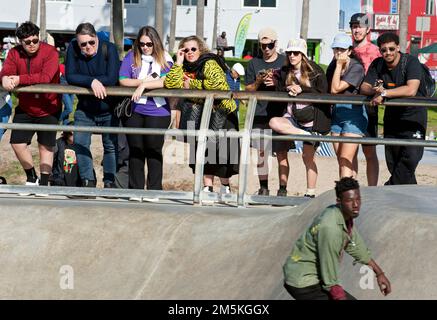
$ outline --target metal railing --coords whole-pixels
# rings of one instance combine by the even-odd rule
[[[180,90],[157,89],[144,92],[143,97],[190,98],[205,99],[201,122],[199,130],[104,127],[71,126],[59,125],[7,124],[0,124],[0,127],[7,129],[56,131],[64,130],[82,132],[128,134],[182,136],[197,137],[198,146],[196,156],[194,183],[194,189],[192,193],[174,191],[132,190],[92,190],[85,188],[39,187],[37,192],[65,195],[90,195],[124,197],[132,196],[159,197],[163,199],[174,199],[191,200],[196,204],[202,205],[203,201],[207,200],[235,202],[240,206],[244,206],[250,203],[262,204],[295,205],[307,200],[300,197],[279,197],[250,195],[246,194],[249,161],[250,143],[251,139],[341,142],[346,143],[392,145],[410,145],[428,147],[437,147],[437,142],[411,139],[393,139],[295,135],[268,135],[252,131],[257,101],[321,103],[328,104],[342,103],[362,105],[370,103],[369,97],[357,95],[301,94],[297,97],[290,97],[287,93],[273,92],[250,92],[244,91],[236,92],[224,91]],[[224,137],[226,133],[227,138],[237,138],[241,140],[241,149],[238,182],[239,186],[238,193],[221,196],[215,193],[206,193],[202,192],[203,165],[205,161],[205,156],[207,137],[212,136]],[[240,131],[218,132],[208,130],[214,99],[231,99],[248,100],[248,104],[244,128]],[[15,92],[40,93],[68,93],[82,95],[94,95],[91,89],[67,85],[47,85],[41,84],[17,88]],[[392,99],[384,103],[387,106],[403,107],[407,106],[430,107],[437,107],[437,98],[409,98],[407,99]],[[107,96],[131,96],[136,88],[118,87],[107,87]],[[23,192],[32,187],[18,186],[0,186],[0,190],[4,192]]]

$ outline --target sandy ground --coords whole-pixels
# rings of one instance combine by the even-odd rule
[[[189,150],[187,144],[167,138],[164,148],[164,177],[163,184],[165,190],[180,190],[191,191],[194,185],[194,176],[188,165],[188,158]],[[3,138],[0,145],[0,175],[4,175],[10,184],[25,184],[25,175],[19,164],[9,143],[9,131]],[[319,175],[317,186],[317,195],[333,188],[335,180],[338,180],[338,166],[335,157],[317,157],[317,163]],[[300,155],[290,151],[289,155],[290,167],[290,175],[288,185],[288,195],[303,195],[306,190],[306,184],[305,169]],[[419,185],[437,185],[437,166],[419,164],[416,174]],[[92,145],[95,167],[98,179],[98,186],[102,188],[102,168],[100,164],[103,153],[100,136],[94,135],[92,139]],[[256,168],[256,151],[252,149],[248,176],[247,193],[252,194],[256,192],[259,187]],[[270,157],[269,186],[272,195],[276,194],[278,187],[277,162],[275,157]],[[379,185],[383,184],[389,176],[384,159],[380,159],[380,170]],[[367,185],[365,170],[365,161],[360,161],[358,179],[362,186]],[[232,176],[231,181],[231,188],[235,191],[238,187],[238,176]],[[31,147],[35,158],[37,152],[35,137]],[[219,190],[219,180],[215,179],[215,191]]]

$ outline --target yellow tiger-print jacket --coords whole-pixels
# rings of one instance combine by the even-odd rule
[[[213,60],[209,60],[205,63],[204,70],[205,79],[203,81],[198,79],[191,79],[189,83],[190,89],[207,90],[231,90],[226,80],[226,76],[221,67]],[[164,85],[166,88],[173,89],[178,89],[183,88],[183,77],[184,71],[181,65],[174,64],[168,73],[165,78]],[[222,99],[217,107],[226,109],[229,113],[236,110],[236,102],[232,99]],[[202,103],[203,99],[189,99],[196,103]]]

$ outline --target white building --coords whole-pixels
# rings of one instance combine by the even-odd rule
[[[302,7],[302,0],[205,0],[205,28],[204,35],[208,44],[212,47],[215,1],[219,1],[218,27],[217,32],[226,31],[229,45],[234,45],[235,35],[241,18],[248,13],[253,13],[248,30],[246,48],[250,50],[256,50],[257,34],[261,28],[270,27],[276,30],[278,34],[278,44],[280,49],[285,49],[288,39],[299,37]],[[73,33],[77,25],[82,22],[92,22],[98,31],[108,31],[110,23],[110,0],[46,0],[47,30],[53,34],[60,33]],[[331,43],[333,38],[338,31],[340,0],[311,0],[308,39],[310,56],[321,63],[328,64],[332,57]],[[125,34],[134,37],[141,26],[155,24],[155,0],[125,0]],[[16,0],[12,1],[0,0],[0,29],[6,29],[13,30],[17,24],[28,20],[30,9],[30,0]],[[176,39],[194,34],[196,29],[196,8],[197,0],[178,0],[176,28]],[[169,33],[171,0],[164,0],[164,38],[165,43]]]

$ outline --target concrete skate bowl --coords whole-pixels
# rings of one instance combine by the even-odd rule
[[[220,207],[199,207],[173,202],[142,204],[113,200],[74,200],[27,198],[2,195],[0,199],[0,259],[2,266],[0,277],[0,298],[5,299],[290,299],[283,288],[282,266],[294,242],[317,213],[335,200],[332,190],[296,208],[259,206],[248,208]],[[361,214],[356,223],[377,261],[383,268],[393,285],[392,299],[437,298],[437,277],[434,272],[437,255],[436,249],[437,219],[435,212],[436,188],[412,186],[362,188],[363,205]],[[375,283],[373,291],[368,280],[364,291],[360,286],[360,265],[352,266],[352,260],[344,258],[341,271],[344,287],[359,299],[382,299]]]

